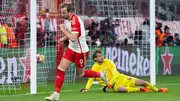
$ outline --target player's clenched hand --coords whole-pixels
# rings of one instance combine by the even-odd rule
[[[63,44],[63,40],[62,39],[58,39],[58,44]]]
[[[87,92],[89,90],[85,89],[81,89],[80,92]]]
[[[59,40],[58,38],[58,43],[62,43],[64,40],[64,38],[60,38]]]

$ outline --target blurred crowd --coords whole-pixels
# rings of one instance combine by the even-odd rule
[[[19,48],[29,47],[30,45],[30,22],[28,18],[24,14],[20,14],[15,17],[16,20],[12,21],[10,21],[6,18],[1,18],[0,23],[0,48],[16,48],[21,47]],[[51,30],[50,18],[47,13],[47,15],[46,16],[42,16],[44,20],[44,25],[42,28],[42,24],[39,20],[37,23],[37,47],[44,47],[55,46],[56,39],[55,41],[56,32],[55,30]],[[12,17],[11,20],[13,20]]]
[[[135,17],[136,17],[137,13],[138,15],[142,15],[137,12],[133,12],[132,16],[130,14],[125,8],[120,9],[120,8],[116,9],[116,6],[120,6],[119,7],[123,4],[127,6],[128,7],[133,7],[128,10],[131,11],[135,11],[139,8],[143,8],[144,9],[139,9],[139,12],[141,12],[144,18],[149,18],[149,12],[148,3],[150,3],[145,0],[141,0],[143,1],[140,3],[135,2],[131,1],[130,0],[124,3],[123,1],[106,1],[98,0],[100,1],[95,0],[89,1],[88,0],[82,1],[77,0],[76,5],[78,14],[86,15],[89,17],[93,17],[91,16],[106,18],[101,20],[100,22],[92,21],[91,25],[87,28],[88,32],[89,30],[87,40],[88,40],[88,44],[92,45],[103,46],[103,45],[108,46],[115,46],[132,44],[133,45],[149,45],[150,43],[150,23],[148,19],[145,19],[143,23],[140,23],[140,28],[135,31],[133,31],[130,29],[128,29],[130,31],[125,31],[125,34],[122,30],[126,29],[122,26],[122,22],[123,16],[124,18],[127,12],[128,16]],[[173,32],[170,28],[173,25],[163,25],[162,27],[162,24],[157,22],[156,25],[156,46],[168,46],[166,45],[173,46],[179,46],[179,33],[170,33]],[[179,20],[178,13],[179,11],[176,9],[178,8],[180,4],[179,2],[174,3],[158,1],[156,3],[156,17],[161,20],[164,21],[172,21]],[[116,11],[120,11],[122,12],[118,13],[118,17],[116,17]],[[106,5],[102,10],[101,8],[101,4]],[[83,4],[87,4],[84,7]],[[123,11],[126,11],[126,13],[122,13],[124,12]],[[112,17],[107,17],[109,15]],[[110,7],[113,5],[113,8]],[[89,8],[93,8],[94,9],[89,9]]]
[[[142,0],[142,4],[135,2],[131,1],[125,2],[119,1],[93,0],[91,2],[87,0],[75,0],[75,10],[77,14],[84,17],[88,17],[93,19],[93,17],[102,18],[98,21],[94,21],[98,19],[91,20],[90,22],[84,22],[86,30],[87,40],[88,45],[105,46],[111,46],[134,45],[144,45],[142,44],[150,45],[150,23],[148,19],[145,19],[143,23],[140,24],[140,28],[132,31],[131,28],[126,28],[129,23],[127,22],[123,22],[123,17],[130,16],[130,13],[126,11],[135,11],[132,14],[132,18],[138,14],[138,12],[136,12],[137,7],[140,5],[145,8],[138,11],[144,13],[141,15],[149,16],[148,14],[147,2]],[[20,47],[22,48],[30,45],[30,28],[29,19],[26,11],[24,6],[21,6],[20,15],[16,15],[15,20],[10,22],[8,18],[0,18],[0,48],[13,48]],[[48,8],[45,13],[47,14],[42,16],[44,20],[43,25],[41,21],[37,21],[37,46],[39,47],[56,46],[56,39],[57,30],[51,30],[50,18]],[[167,25],[162,27],[162,23],[156,22],[156,46],[179,46],[180,44],[179,33],[170,33],[171,31],[170,26]],[[171,21],[174,20],[178,20],[176,14],[171,12],[179,12],[172,5],[165,3],[159,3],[156,7],[156,14],[158,19]],[[121,6],[125,3],[127,7],[132,7],[128,10],[125,10],[128,8]],[[127,26],[123,26],[122,23],[126,23]],[[112,14],[112,17],[107,17]],[[115,11],[119,11],[118,13]]]
[[[15,36],[16,36],[13,30],[13,26],[12,28],[10,24],[2,23],[0,25],[0,48],[7,47],[12,48],[17,47],[17,40]]]
[[[172,33],[170,33],[170,29],[171,30],[167,25],[164,27],[164,30],[162,30],[162,24],[157,22],[156,23],[156,46],[180,46],[180,40],[179,33],[174,33],[174,37]]]
[[[120,28],[121,20],[119,19],[113,20],[113,19],[109,17],[105,19],[100,21],[99,23],[94,21],[93,20],[89,27],[88,26],[86,30],[88,30],[87,37],[87,41],[89,45],[106,46],[113,46],[126,45],[128,43],[128,39],[133,37],[127,35],[131,35],[131,33],[125,33],[127,37],[127,38],[119,32]],[[120,36],[122,35],[122,37]]]
[[[23,48],[30,47],[30,22],[28,8],[29,10],[29,5],[27,0],[20,0],[16,1],[12,0],[12,3],[8,2],[4,0],[3,1],[3,3],[2,0],[0,2],[0,48]],[[44,47],[55,46],[55,37],[57,32],[53,29],[52,31],[52,24],[51,22],[50,24],[50,19],[52,23],[52,20],[52,19],[49,14],[49,9],[46,9],[45,14],[38,13],[38,14],[37,18],[41,18],[39,19],[37,19],[37,47]],[[16,7],[12,9],[13,2]]]
[[[93,21],[92,22],[88,28],[85,30],[88,30],[87,37],[87,41],[89,45],[106,46],[113,46],[132,45],[150,45],[150,23],[149,19],[145,19],[141,25],[140,26],[139,30],[135,30],[135,32],[127,31],[128,33],[125,32],[125,33],[121,31],[123,27],[122,28],[122,23],[121,19],[117,19],[113,20],[113,19],[109,17],[105,19],[100,21],[100,23]],[[180,40],[179,33],[170,33],[171,31],[170,27],[167,25],[166,24],[163,28],[161,23],[156,22],[156,32],[155,30],[156,38],[156,46],[180,46]]]

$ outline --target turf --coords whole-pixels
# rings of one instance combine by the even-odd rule
[[[158,93],[154,92],[144,93],[117,93],[110,91],[105,93],[101,91],[101,87],[98,85],[93,85],[91,89],[87,92],[85,93],[81,93],[79,92],[81,88],[83,88],[85,85],[85,81],[77,81],[77,83],[75,84],[64,85],[62,91],[60,99],[60,101],[179,101],[180,91],[180,76],[158,76],[157,79],[157,87],[166,87],[170,90],[169,91],[168,93]],[[43,97],[48,96],[53,89],[53,84],[50,84],[46,87],[38,87],[38,92],[42,92],[35,95],[25,94],[7,95],[1,94],[0,97],[0,101],[45,101]],[[24,90],[24,94],[25,93],[29,90],[25,89],[21,89],[23,90],[20,92],[21,94]]]

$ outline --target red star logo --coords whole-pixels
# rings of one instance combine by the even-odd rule
[[[19,58],[19,59],[25,70],[24,74],[24,78],[23,81],[26,82],[27,82],[27,81],[30,76],[30,49],[28,49],[25,57],[23,57]]]
[[[166,73],[171,74],[171,64],[170,66],[173,56],[174,55],[169,53],[169,49],[167,46],[165,49],[165,54],[162,54],[161,57],[163,61],[164,65],[164,69],[163,74],[165,75],[168,74]]]

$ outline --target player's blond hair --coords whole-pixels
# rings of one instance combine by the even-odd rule
[[[73,12],[73,6],[71,2],[65,2],[60,5],[61,8],[65,8],[66,7],[68,12]]]
[[[102,53],[101,49],[96,49],[93,54],[92,57],[95,62],[95,58],[97,58],[97,53],[103,54]]]

